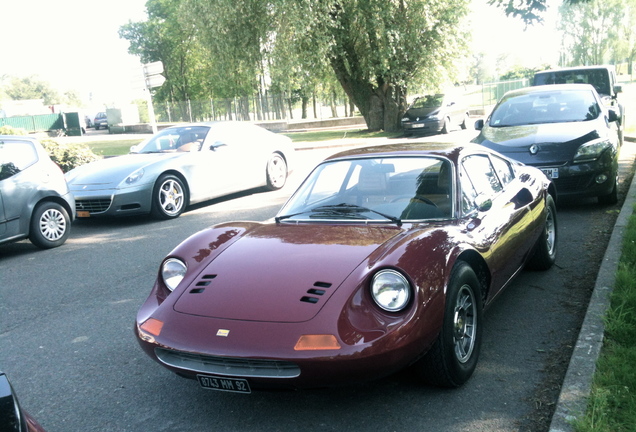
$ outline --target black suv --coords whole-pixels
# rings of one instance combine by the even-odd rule
[[[624,106],[617,101],[618,93],[622,92],[622,86],[617,84],[615,68],[611,65],[595,65],[548,70],[535,73],[532,86],[556,84],[584,83],[593,85],[601,98],[605,106],[615,108],[619,115],[618,129],[620,142],[623,143],[623,126],[625,123],[625,115]]]

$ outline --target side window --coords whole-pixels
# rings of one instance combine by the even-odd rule
[[[4,142],[0,141],[0,181],[10,177],[27,168],[37,162],[38,158],[36,150],[31,143],[25,142]]]
[[[478,194],[483,194],[490,196],[501,191],[503,187],[499,180],[489,159],[486,155],[473,155],[466,158],[462,161],[462,165],[469,178]]]
[[[504,159],[494,155],[491,155],[491,161],[499,178],[499,179],[504,186],[511,182],[515,178],[514,171],[510,163]]]

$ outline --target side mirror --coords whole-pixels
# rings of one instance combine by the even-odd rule
[[[477,198],[476,200],[477,208],[480,212],[484,212],[489,211],[492,207],[492,200],[481,193]]]
[[[130,147],[129,153],[138,153],[138,145],[134,145]]]
[[[619,117],[615,110],[612,108],[608,108],[608,120],[611,124],[611,122],[615,122],[619,120]]]
[[[225,146],[227,146],[227,144],[220,141],[216,141],[210,146],[210,150],[212,151],[216,151],[219,148]]]
[[[484,126],[484,120],[482,119],[480,119],[476,121],[474,126],[475,130],[482,130]]]
[[[614,92],[615,94],[623,92],[622,91],[622,85],[614,85]]]

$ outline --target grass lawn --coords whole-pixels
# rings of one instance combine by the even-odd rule
[[[605,321],[605,335],[604,344],[598,361],[591,393],[588,403],[586,415],[575,423],[576,432],[611,432],[634,431],[636,423],[636,214],[630,217],[623,241],[623,249],[615,284],[611,297],[611,303]]]

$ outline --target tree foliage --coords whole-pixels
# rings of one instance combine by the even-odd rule
[[[41,79],[36,76],[31,76],[27,77],[10,77],[7,84],[4,88],[4,92],[10,100],[27,100],[42,99],[45,105],[51,105],[63,103],[65,101],[54,88],[48,82]]]
[[[273,84],[288,85],[295,81],[298,89],[309,88],[328,69],[335,77],[347,95],[357,106],[371,130],[396,130],[399,126],[399,118],[406,105],[406,93],[409,82],[416,76],[438,83],[449,75],[453,61],[462,51],[465,39],[458,27],[467,10],[466,0],[259,0],[248,0],[237,2],[230,0],[185,0],[191,17],[209,16],[214,18],[200,23],[201,35],[226,79],[230,77],[249,86],[255,76],[276,80]]]

